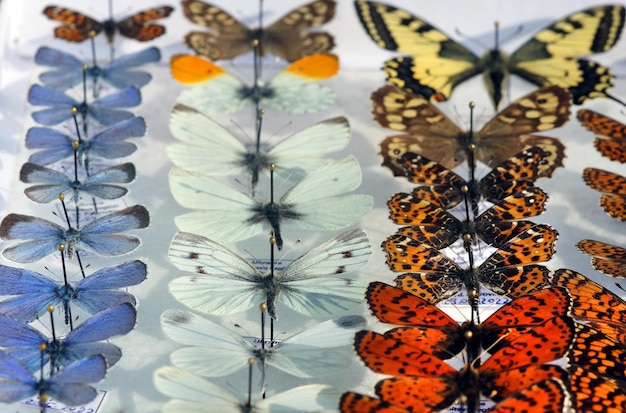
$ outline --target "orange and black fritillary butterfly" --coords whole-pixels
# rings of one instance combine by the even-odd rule
[[[626,278],[626,248],[621,247],[594,240],[586,239],[580,241],[576,244],[577,248],[584,253],[592,256],[591,261],[592,266],[597,270],[607,275],[617,277],[622,277]]]
[[[548,198],[547,194],[538,187],[531,187],[515,193],[506,197],[472,220],[460,220],[444,209],[424,200],[419,200],[409,193],[404,198],[397,193],[388,203],[390,218],[393,222],[402,225],[411,225],[400,229],[396,232],[404,235],[415,241],[427,243],[437,249],[441,249],[449,246],[463,236],[467,250],[471,243],[477,237],[492,246],[497,248],[536,224],[522,219],[536,216],[545,211],[545,204]]]
[[[474,179],[467,181],[449,169],[420,155],[410,152],[405,153],[399,160],[399,165],[404,169],[404,174],[410,182],[421,185],[413,189],[411,196],[402,192],[392,197],[390,203],[397,199],[413,200],[417,202],[424,200],[444,209],[451,209],[468,198],[474,214],[478,215],[478,204],[481,198],[495,204],[500,203],[504,198],[534,186],[534,182],[542,176],[542,172],[551,167],[548,153],[538,147],[531,147],[516,154],[495,167],[486,175],[478,181]]]
[[[328,32],[310,32],[306,29],[314,28],[326,23],[334,17],[336,5],[335,0],[318,0],[301,6],[291,11],[270,26],[260,29],[251,29],[217,6],[197,0],[183,0],[182,4],[184,15],[192,22],[205,27],[210,31],[193,31],[187,34],[185,38],[186,44],[197,53],[213,60],[231,59],[252,50],[254,44],[258,42],[260,55],[273,54],[291,62],[312,54],[327,52],[334,47],[334,39]]]
[[[600,205],[610,216],[621,221],[626,221],[626,177],[607,171],[595,168],[586,168],[583,172],[583,179],[586,184],[597,191],[605,193],[600,198]]]
[[[578,119],[583,126],[594,134],[598,135],[594,142],[595,148],[604,156],[614,161],[626,163],[626,125],[599,113],[585,109],[580,109],[577,114]]]
[[[617,295],[581,274],[569,269],[559,269],[553,273],[551,282],[553,286],[561,286],[567,288],[574,299],[574,304],[572,310],[572,316],[577,319],[588,321],[590,326],[617,341],[626,342],[626,302]]]
[[[626,411],[626,387],[624,382],[605,377],[595,372],[591,371],[586,367],[572,367],[569,372],[569,383],[566,384],[574,401],[575,412],[620,413]],[[623,359],[621,362],[623,370]]]
[[[174,9],[168,6],[163,6],[141,11],[119,21],[111,19],[100,21],[73,10],[57,6],[47,6],[42,13],[52,20],[64,23],[54,30],[55,37],[72,42],[82,42],[103,32],[109,43],[113,43],[115,32],[118,31],[123,36],[144,42],[149,41],[164,34],[166,30],[164,26],[152,23],[156,20],[168,17]]]
[[[574,366],[583,367],[609,379],[619,380],[626,384],[626,343],[621,343],[614,340],[602,333],[586,324],[576,324],[576,335],[572,342],[572,347],[565,356],[570,366]]]
[[[477,132],[468,133],[462,130],[438,109],[423,97],[393,86],[385,86],[372,93],[373,117],[381,126],[403,132],[403,135],[388,136],[380,143],[380,153],[383,159],[383,165],[389,167],[396,176],[404,176],[404,171],[397,161],[405,152],[414,152],[441,164],[446,168],[453,169],[467,159],[470,145],[475,145],[474,158],[492,168],[526,148],[533,146],[539,146],[550,154],[552,168],[543,171],[542,176],[551,176],[554,169],[562,165],[564,154],[564,146],[558,139],[532,134],[559,127],[569,119],[571,97],[567,91],[557,86],[544,87],[519,99],[500,112]]]
[[[571,298],[566,289],[558,287],[547,288],[524,295],[504,305],[480,324],[468,321],[460,325],[442,310],[423,299],[396,287],[379,282],[371,282],[365,296],[372,313],[379,321],[399,326],[384,333],[384,335],[415,346],[442,359],[448,359],[466,349],[470,359],[478,357],[483,349],[494,352],[516,340],[519,335],[552,318],[567,316],[571,306]]]
[[[438,250],[426,244],[413,241],[405,236],[397,234],[391,236],[382,243],[386,254],[386,263],[393,272],[407,272],[394,279],[397,286],[430,302],[435,304],[458,293],[464,285],[470,297],[477,297],[480,282],[496,294],[515,298],[547,285],[548,277],[548,268],[536,264],[549,260],[555,252],[555,243],[559,233],[549,225],[538,224],[509,240],[490,256],[477,268],[463,268]]]
[[[574,336],[575,324],[569,317],[559,317],[550,319],[520,335],[506,346],[494,353],[479,366],[471,362],[458,371],[444,361],[409,342],[400,341],[375,332],[363,330],[355,334],[354,346],[357,353],[366,366],[377,373],[395,376],[378,382],[375,389],[377,396],[388,403],[402,407],[414,412],[425,411],[440,411],[460,399],[466,403],[469,411],[478,411],[481,394],[496,400],[503,394],[512,394],[533,384],[554,377],[563,378],[563,370],[558,366],[544,364],[561,358],[568,350]],[[526,369],[532,367],[532,374],[527,374]]]

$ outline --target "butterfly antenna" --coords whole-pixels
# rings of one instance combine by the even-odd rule
[[[606,93],[606,97],[626,107],[626,103],[623,101],[614,96],[607,94]]]

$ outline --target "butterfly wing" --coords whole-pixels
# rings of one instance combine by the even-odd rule
[[[112,183],[131,183],[135,178],[136,172],[133,163],[124,163],[103,169],[96,172],[91,175],[80,185],[79,190],[96,197],[104,199],[116,199],[125,195],[129,191],[125,188],[117,185],[112,185]]]
[[[327,32],[306,32],[307,29],[317,27],[330,21],[335,15],[336,4],[335,0],[318,0],[301,6],[291,11],[270,26],[263,32],[260,46],[263,54],[273,54],[286,60],[292,62],[310,54],[327,52],[334,47],[334,38]]]
[[[612,84],[613,77],[607,68],[595,63],[577,57],[606,51],[612,48],[620,37],[624,22],[625,8],[619,5],[607,5],[594,7],[576,12],[556,22],[542,30],[513,53],[510,58],[510,71],[541,87],[550,84],[569,89],[575,104],[580,104],[589,98],[607,97],[606,91]]]
[[[37,123],[48,126],[52,126],[72,118],[71,108],[80,106],[78,101],[66,95],[61,91],[39,85],[34,85],[29,89],[28,96],[28,101],[31,105],[38,106],[50,106],[50,108],[33,112],[31,116]]]
[[[151,74],[143,71],[133,70],[135,68],[150,63],[158,62],[161,58],[161,54],[159,49],[155,47],[151,47],[141,51],[121,56],[112,61],[109,65],[102,70],[101,77],[104,81],[118,89],[124,89],[133,86],[139,88],[144,86],[152,80]]]
[[[94,399],[97,395],[97,391],[86,383],[94,383],[103,379],[106,373],[106,362],[102,356],[95,355],[75,362],[67,366],[62,370],[52,376],[48,379],[48,394],[63,403],[71,406],[84,404]]]
[[[134,117],[133,113],[127,111],[119,110],[119,108],[131,108],[141,104],[141,95],[139,90],[134,85],[127,88],[107,95],[96,100],[88,106],[89,115],[99,123],[105,126],[110,126],[130,119]]]
[[[622,277],[626,278],[626,249],[618,246],[605,243],[600,241],[587,239],[577,242],[576,247],[582,252],[592,256],[591,263],[595,269],[607,275],[617,277]]]
[[[228,60],[252,50],[253,33],[249,28],[221,8],[211,4],[196,0],[185,0],[181,2],[185,17],[192,22],[209,29],[209,32],[191,31],[185,37],[185,41],[188,47],[192,48],[195,52],[212,60]]]
[[[311,384],[298,387],[276,394],[258,402],[255,405],[255,411],[273,413],[288,413],[298,410],[310,412],[335,411],[337,408],[338,402],[341,392],[337,389],[333,388],[329,385],[315,384]]]
[[[35,371],[40,367],[41,359],[41,353],[40,346],[42,343],[47,344],[49,339],[39,331],[29,325],[5,315],[0,315],[0,344],[4,349],[4,351],[10,354],[17,359],[27,368],[31,371]],[[48,361],[48,354],[44,354],[44,362]]]
[[[243,107],[248,100],[244,94],[245,85],[242,81],[211,62],[198,56],[186,55],[172,55],[170,63],[170,67],[173,78],[182,84],[196,86],[182,91],[176,102],[201,110],[205,114],[210,116],[235,112]]]
[[[36,393],[36,387],[37,380],[18,360],[6,353],[0,351],[0,401],[4,403],[10,403],[22,400]]]
[[[47,87],[60,90],[65,90],[74,87],[82,82],[83,61],[70,54],[60,50],[43,46],[38,49],[35,55],[35,63],[38,65],[51,67],[55,69],[40,74],[39,78],[42,83]]]
[[[101,255],[112,256],[125,254],[133,250],[140,244],[140,240],[134,236],[117,234],[117,232],[124,232],[129,230],[146,228],[150,222],[149,214],[146,208],[140,205],[135,205],[107,215],[89,223],[81,229],[77,245],[93,251]]]
[[[626,221],[626,177],[607,171],[595,168],[586,168],[583,172],[583,179],[587,185],[596,190],[604,193],[600,199],[600,205],[610,216],[621,221]]]
[[[118,22],[116,25],[121,35],[143,42],[152,40],[165,34],[166,30],[164,26],[159,24],[155,24],[154,20],[165,18],[169,16],[174,8],[167,6],[163,6],[142,11],[134,14],[129,17]]]
[[[259,203],[247,195],[237,190],[230,185],[226,185],[203,175],[174,168],[170,171],[170,189],[176,201],[186,208],[197,208],[201,210],[176,217],[176,224],[181,231],[197,233],[218,242],[230,242],[248,238],[264,230],[265,226],[263,221],[255,221],[256,214],[253,209],[259,207]]]
[[[338,72],[339,66],[337,55],[320,53],[302,58],[293,63],[275,76],[268,82],[266,90],[262,91],[261,105],[266,104],[274,109],[294,114],[313,113],[329,107],[334,101],[335,96],[331,89],[316,84],[318,81],[332,77]]]
[[[0,224],[0,238],[4,240],[26,240],[28,241],[4,249],[3,254],[7,259],[16,262],[34,262],[48,255],[57,250],[59,244],[65,242],[65,230],[57,224],[36,217],[18,214],[9,214],[4,218]]]
[[[14,296],[16,297],[6,298],[0,302],[0,314],[4,314],[23,322],[30,322],[45,312],[48,305],[56,305],[59,300],[57,283],[52,280],[48,277],[29,270],[5,266],[0,266],[0,278],[2,281],[0,284],[0,295],[5,296]]]
[[[599,113],[590,110],[582,109],[577,112],[577,117],[582,126],[593,133],[600,136],[595,138],[594,145],[601,154],[613,161],[624,163],[626,162],[626,125]]]
[[[103,30],[103,25],[94,19],[74,10],[56,6],[47,6],[42,13],[52,20],[64,23],[54,30],[55,37],[63,39],[68,41],[77,43],[82,42],[89,38],[93,37]]]
[[[174,413],[183,411],[193,413],[209,413],[217,410],[218,411],[228,413],[241,413],[241,402],[229,392],[213,383],[202,378],[186,370],[172,366],[160,367],[154,374],[153,379],[155,386],[160,392],[173,399],[166,403],[163,408],[163,413]]]
[[[146,265],[137,259],[129,262],[101,269],[80,281],[75,288],[75,295],[72,301],[91,314],[94,314],[115,305],[121,304],[126,302],[135,305],[135,299],[132,295],[122,291],[117,291],[117,289],[136,285],[144,281],[147,274]]]
[[[180,232],[174,237],[168,253],[171,262],[178,268],[184,271],[194,272],[198,275],[177,278],[168,284],[170,291],[175,298],[185,305],[197,310],[212,314],[226,314],[243,311],[256,306],[266,299],[264,276],[246,260],[220,244],[203,237],[193,234]]]
[[[255,348],[240,336],[222,326],[188,312],[180,310],[166,310],[161,317],[161,324],[164,332],[173,340],[185,345],[196,346],[182,348],[171,353],[170,358],[171,362],[178,367],[186,369],[202,376],[211,377],[227,375],[248,365],[248,359],[255,356],[253,352]]]
[[[29,162],[41,165],[48,165],[64,159],[74,154],[74,150],[72,146],[73,138],[58,131],[49,128],[33,127],[28,130],[25,144],[28,149],[41,149],[30,155]]]
[[[144,119],[140,117],[132,117],[131,119],[117,123],[99,132],[88,141],[87,147],[83,149],[85,153],[91,155],[108,159],[114,159],[127,156],[135,152],[137,148],[135,144],[129,142],[125,142],[126,139],[136,137],[143,137],[146,132],[146,124]]]
[[[227,130],[217,123],[197,110],[178,103],[171,112],[169,126],[171,132],[180,142],[168,146],[167,151],[170,158],[175,165],[186,170],[202,173],[208,175],[220,175],[241,174],[247,172],[252,162],[247,160],[249,152],[245,145]]]
[[[34,202],[43,203],[47,203],[58,199],[60,194],[65,194],[73,190],[72,185],[73,181],[65,174],[43,166],[40,166],[34,163],[24,163],[20,171],[20,179],[22,182],[29,183],[44,184],[42,185],[34,185],[26,188],[24,192],[26,196]]]

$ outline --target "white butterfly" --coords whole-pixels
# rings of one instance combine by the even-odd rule
[[[245,144],[216,122],[194,108],[179,104],[172,109],[169,123],[170,131],[180,142],[168,146],[167,151],[170,158],[176,166],[184,169],[209,175],[233,175],[250,174],[252,178],[252,187],[256,185],[259,173],[263,170],[267,171],[271,163],[276,165],[275,174],[283,178],[298,181],[307,173],[327,162],[319,156],[346,148],[350,137],[350,131],[347,119],[343,117],[332,118],[311,126],[283,140],[269,149],[266,144],[257,149],[254,143]]]
[[[283,271],[271,275],[262,273],[248,261],[218,243],[197,235],[181,232],[177,233],[169,249],[170,260],[179,269],[198,274],[178,278],[169,283],[169,289],[173,296],[182,303],[196,310],[211,314],[228,314],[247,310],[265,301],[270,316],[276,320],[275,302],[280,302],[298,312],[314,316],[333,313],[344,310],[363,301],[365,284],[335,276],[347,272],[356,271],[367,262],[371,253],[371,246],[365,232],[359,228],[343,233],[314,248],[288,265]]]
[[[256,359],[264,373],[267,364],[294,376],[308,378],[336,374],[350,365],[353,358],[333,348],[350,344],[356,331],[361,330],[365,324],[365,318],[358,316],[344,316],[321,323],[309,329],[285,339],[272,347],[267,346],[263,349],[254,345],[238,334],[218,324],[187,311],[170,309],[162,313],[161,324],[164,331],[172,340],[191,347],[184,347],[170,353],[170,361],[176,366],[206,377],[225,376],[248,366],[250,357]]]
[[[226,390],[186,370],[171,366],[166,366],[158,369],[153,376],[155,387],[162,393],[174,399],[166,403],[163,407],[163,413],[239,413],[243,412],[256,413],[326,412],[331,411],[336,411],[341,391],[335,389],[328,385],[314,384],[297,387],[259,401],[250,405],[246,402],[242,401]]]
[[[177,102],[199,109],[208,115],[231,113],[242,108],[248,102],[259,103],[281,111],[296,114],[317,112],[330,106],[334,101],[334,93],[328,88],[314,83],[333,76],[338,72],[338,58],[331,54],[316,54],[299,59],[266,82],[250,86],[207,59],[192,55],[172,55],[170,67],[173,77],[181,83],[195,86],[183,91],[178,97]]]
[[[175,222],[181,231],[199,234],[218,242],[233,242],[248,238],[271,228],[275,235],[277,248],[282,249],[281,226],[286,225],[299,228],[318,230],[338,230],[355,223],[372,208],[373,200],[369,195],[356,194],[337,196],[356,189],[360,185],[362,178],[358,161],[352,155],[328,163],[307,175],[302,181],[291,188],[275,203],[262,203],[230,186],[204,175],[175,168],[170,173],[169,179],[171,192],[178,203],[184,207],[199,210],[176,217]]]

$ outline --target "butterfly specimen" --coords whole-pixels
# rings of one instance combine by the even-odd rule
[[[195,0],[183,0],[181,4],[185,15],[191,22],[205,27],[210,31],[192,31],[185,36],[185,43],[197,53],[213,60],[219,60],[230,59],[249,52],[253,49],[253,45],[258,44],[260,56],[272,54],[291,62],[312,54],[326,52],[334,47],[334,39],[328,32],[311,32],[307,30],[318,27],[334,18],[336,4],[335,0],[318,0],[301,6],[289,12],[274,23],[268,26],[255,29],[250,29],[227,12],[214,5]]]
[[[295,114],[312,113],[325,109],[333,103],[335,95],[329,88],[318,85],[316,82],[332,77],[338,72],[338,58],[331,54],[315,54],[298,60],[265,82],[249,85],[210,61],[194,55],[174,55],[171,59],[171,70],[173,78],[184,85],[195,86],[181,92],[177,102],[195,108],[208,115],[225,114],[234,112],[242,108],[246,103],[251,102],[262,107],[267,106],[277,110]]]
[[[28,102],[35,106],[46,106],[50,108],[35,111],[30,114],[37,123],[47,126],[53,126],[72,118],[74,114],[73,109],[84,120],[88,117],[105,126],[109,126],[133,118],[135,114],[119,109],[135,107],[141,103],[141,95],[139,90],[133,86],[97,99],[90,103],[80,102],[58,90],[35,84],[28,91]]]
[[[34,262],[58,250],[61,243],[65,252],[71,260],[76,251],[86,250],[100,255],[111,256],[126,254],[139,246],[140,240],[135,236],[119,234],[129,230],[146,228],[149,224],[149,214],[146,208],[140,205],[135,205],[104,216],[86,224],[79,229],[72,228],[66,229],[52,222],[37,217],[12,213],[6,216],[0,224],[0,239],[7,241],[22,240],[24,241],[8,247],[3,250],[3,256],[11,261],[23,263]]]
[[[63,308],[67,316],[71,305],[75,305],[91,314],[97,313],[111,307],[124,303],[137,304],[134,296],[120,289],[139,284],[146,279],[146,266],[143,262],[136,260],[100,269],[76,283],[65,282],[61,283],[41,274],[25,269],[21,269],[5,266],[0,266],[0,295],[14,297],[5,297],[0,303],[0,313],[24,322],[30,322],[44,314],[50,305]]]
[[[102,129],[92,134],[89,139],[68,135],[54,129],[41,127],[33,127],[28,130],[25,144],[27,149],[38,150],[29,156],[29,162],[40,165],[49,165],[67,158],[77,153],[78,161],[82,165],[88,157],[93,156],[108,159],[115,159],[131,155],[137,148],[135,144],[126,141],[127,138],[142,137],[146,134],[146,124],[144,119],[140,117],[132,117],[132,118]]]
[[[399,276],[395,280],[397,286],[435,304],[458,293],[464,285],[470,297],[476,297],[479,290],[479,283],[483,284],[490,290],[498,294],[514,298],[546,285],[548,271],[546,267],[536,264],[549,260],[555,252],[554,245],[558,235],[557,231],[548,225],[537,224],[507,242],[476,268],[469,267],[464,269],[438,250],[426,244],[420,243],[398,234],[390,236],[382,245],[386,255],[386,263],[393,272],[410,272]]]
[[[176,350],[170,354],[170,361],[178,367],[186,369],[202,376],[211,377],[228,375],[249,365],[249,358],[257,359],[263,372],[267,364],[294,376],[310,378],[335,374],[350,365],[352,357],[331,348],[347,345],[356,331],[364,327],[365,319],[359,316],[346,316],[327,321],[285,339],[271,347],[267,346],[263,348],[254,345],[240,335],[220,325],[189,312],[178,310],[167,310],[162,314],[161,323],[164,332],[173,340],[192,347],[186,347]]]
[[[172,109],[169,123],[171,134],[181,142],[167,146],[167,151],[170,158],[175,165],[183,169],[209,175],[240,175],[246,173],[252,177],[252,187],[256,185],[260,173],[269,171],[270,163],[275,165],[275,175],[284,179],[300,180],[308,173],[327,162],[321,157],[330,152],[341,150],[347,146],[351,134],[347,118],[339,117],[326,120],[306,128],[271,146],[259,141],[255,144],[242,142],[217,123],[194,108],[179,104]]]
[[[361,171],[357,159],[349,156],[328,163],[305,176],[302,181],[292,187],[277,201],[263,203],[232,187],[204,175],[173,168],[170,173],[170,188],[174,198],[181,206],[200,210],[175,217],[176,224],[181,231],[202,235],[216,242],[232,242],[245,239],[271,228],[276,239],[276,245],[281,250],[283,242],[281,228],[287,226],[306,229],[325,230],[336,230],[344,228],[358,221],[371,209],[373,201],[371,196],[358,194],[344,194],[355,189],[361,184]]]
[[[136,320],[136,310],[130,303],[124,303],[102,311],[89,318],[71,331],[63,338],[57,337],[49,338],[34,328],[5,315],[0,315],[0,346],[4,347],[4,351],[20,360],[26,368],[33,372],[40,369],[42,360],[46,363],[50,361],[52,370],[67,366],[75,361],[96,355],[104,357],[109,367],[115,364],[121,357],[122,353],[119,347],[105,341],[114,336],[127,334],[134,328]],[[45,350],[40,350],[41,343],[46,343]]]
[[[167,413],[187,412],[192,413],[209,413],[217,411],[225,413],[240,413],[244,411],[259,413],[285,411],[296,411],[319,412],[336,410],[339,391],[328,385],[314,384],[296,387],[281,393],[273,395],[251,404],[242,400],[224,389],[184,369],[171,366],[166,366],[158,369],[154,374],[153,380],[156,388],[162,393],[174,399],[164,404],[162,412]]]
[[[591,263],[595,269],[607,275],[626,278],[626,249],[618,246],[594,240],[585,239],[578,242],[575,246],[582,252],[592,256]]]
[[[86,76],[95,82],[94,89],[98,89],[97,82],[101,81],[118,89],[123,89],[133,86],[139,88],[144,86],[151,81],[152,77],[149,73],[134,69],[139,66],[159,61],[161,57],[160,50],[154,46],[141,51],[121,56],[113,60],[103,68],[96,65],[86,67]],[[39,79],[44,86],[62,91],[83,83],[84,61],[70,54],[60,50],[44,46],[38,49],[35,55],[35,64],[54,68],[40,74]]]
[[[579,122],[587,129],[593,133],[600,136],[596,137],[594,144],[595,148],[604,156],[613,161],[624,163],[626,162],[626,125],[599,113],[586,109],[580,109],[577,114]]]
[[[97,355],[77,361],[67,366],[62,370],[53,374],[48,378],[37,379],[23,364],[10,355],[0,352],[0,402],[5,403],[17,402],[37,394],[41,402],[48,397],[56,399],[67,405],[82,405],[96,398],[97,392],[89,383],[94,383],[103,379],[106,373],[106,360],[101,356]]]
[[[169,249],[170,261],[179,269],[197,274],[174,279],[169,285],[170,292],[178,300],[191,308],[211,314],[226,314],[248,310],[266,302],[268,314],[276,320],[276,303],[280,302],[298,312],[313,316],[333,313],[344,310],[362,302],[363,286],[359,283],[336,275],[357,270],[367,262],[371,253],[371,247],[365,231],[358,229],[345,232],[314,248],[294,261],[280,272],[262,273],[248,261],[221,245],[203,237],[188,233],[177,233]]]
[[[607,97],[620,102],[607,93],[614,78],[609,69],[597,63],[580,57],[610,50],[619,39],[624,23],[625,8],[620,5],[605,5],[590,8],[573,13],[545,28],[510,55],[500,50],[498,45],[479,57],[430,24],[406,11],[379,2],[356,0],[355,7],[363,27],[375,43],[383,48],[411,56],[394,58],[384,63],[384,67],[389,83],[415,92],[435,101],[448,99],[457,85],[477,75],[482,73],[493,104],[496,110],[504,97],[509,74],[514,74],[538,86],[556,85],[569,90],[576,105],[592,98]]]
[[[57,6],[49,6],[44,9],[43,14],[52,20],[63,23],[54,30],[55,37],[72,42],[82,42],[103,32],[111,45],[114,40],[114,36],[117,30],[123,36],[140,41],[149,41],[164,34],[166,27],[154,23],[155,20],[168,17],[174,9],[168,6],[157,7],[138,12],[120,21],[108,20],[98,21],[77,11]]]
[[[37,184],[24,189],[25,195],[34,202],[47,203],[58,199],[59,194],[72,194],[74,200],[78,202],[81,192],[103,199],[116,199],[122,197],[129,191],[125,188],[114,184],[119,183],[128,183],[133,181],[135,177],[135,166],[131,163],[125,163],[106,168],[93,173],[81,181],[73,178],[61,172],[29,162],[22,165],[20,172],[20,178],[21,182]]]
[[[600,198],[600,205],[608,215],[621,221],[626,221],[626,177],[607,171],[595,168],[586,168],[583,172],[583,180],[587,185],[596,190],[604,193]]]
[[[477,132],[464,132],[438,109],[422,97],[394,86],[387,85],[379,89],[372,94],[374,120],[384,127],[403,132],[405,134],[389,136],[380,143],[380,153],[383,158],[383,165],[391,168],[395,175],[405,175],[396,162],[405,152],[414,152],[441,164],[446,168],[453,169],[467,159],[471,145],[476,146],[472,157],[490,167],[494,167],[526,148],[537,145],[550,154],[552,168],[542,171],[542,176],[551,176],[554,168],[562,166],[564,147],[558,139],[532,134],[559,127],[569,119],[571,97],[565,90],[557,86],[544,87],[519,99],[501,111]]]

